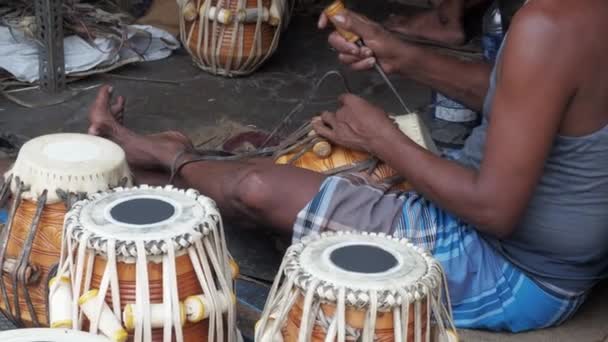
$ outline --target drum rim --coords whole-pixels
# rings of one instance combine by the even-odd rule
[[[74,342],[109,342],[110,340],[100,335],[94,335],[86,332],[69,329],[45,328],[28,328],[26,329],[14,329],[0,332],[0,338],[5,342],[27,342],[38,341],[61,342],[66,341],[66,337],[70,338]],[[36,339],[32,340],[35,336]]]
[[[17,191],[17,178],[25,187],[20,196],[24,199],[36,201],[43,192],[47,190],[47,204],[57,203],[65,200],[57,193],[59,189],[66,193],[91,193],[108,189],[121,184],[131,186],[132,179],[124,150],[117,144],[109,140],[100,137],[77,133],[57,133],[39,136],[28,141],[22,146],[16,159],[11,168],[4,175],[5,181],[12,177],[11,190],[13,194]],[[96,148],[97,157],[84,160],[54,158],[45,152],[47,147],[56,144],[64,145],[64,149],[72,145],[80,146],[84,143],[88,143]],[[83,151],[82,156],[88,155],[88,151]],[[70,155],[70,151],[66,151],[66,155]]]
[[[112,190],[91,195],[87,199],[77,202],[66,215],[65,226],[66,238],[71,239],[72,243],[79,244],[85,237],[87,241],[87,248],[94,250],[98,255],[108,256],[108,240],[112,239],[116,241],[115,249],[117,257],[131,260],[137,256],[136,242],[142,240],[147,256],[159,256],[166,255],[167,251],[166,241],[172,240],[176,252],[181,252],[202,241],[204,237],[221,228],[221,217],[214,201],[193,189],[183,190],[172,186],[156,187],[141,185],[136,187],[126,188],[116,188]],[[139,234],[133,233],[133,239],[128,239],[123,236],[119,238],[115,238],[106,233],[90,218],[83,216],[94,210],[106,210],[95,206],[105,201],[114,202],[123,196],[132,194],[134,198],[143,197],[174,197],[170,200],[177,198],[189,207],[185,209],[179,209],[177,214],[182,214],[181,210],[190,210],[191,217],[186,221],[182,222],[163,221],[158,227],[171,225],[171,229],[163,229],[153,234]],[[153,226],[155,225],[140,225],[119,224],[115,226],[127,229]],[[178,229],[174,229],[178,222],[182,225]],[[161,238],[158,234],[167,234]],[[110,225],[116,223],[107,221]],[[105,212],[100,215],[105,216]]]
[[[306,293],[313,283],[317,284],[315,295],[323,301],[336,303],[339,295],[340,288],[345,288],[345,296],[347,304],[359,308],[366,307],[370,301],[370,294],[373,290],[376,293],[381,310],[388,310],[400,305],[405,301],[412,302],[428,296],[430,291],[437,291],[443,282],[441,265],[425,250],[412,244],[408,239],[381,234],[355,231],[338,231],[310,235],[304,238],[297,244],[291,246],[286,252],[284,274],[287,279],[293,279],[295,285],[302,293]],[[346,284],[338,279],[343,274],[337,275],[333,279],[321,278],[317,267],[303,266],[301,257],[307,247],[324,240],[344,238],[349,237],[370,238],[395,244],[406,247],[412,253],[419,256],[419,260],[423,261],[425,266],[424,272],[420,272],[420,278],[409,283],[398,283],[394,281],[384,283],[382,287],[364,288],[361,281],[356,284]],[[380,276],[391,275],[390,271]]]
[[[117,144],[110,140],[99,137],[86,134],[74,133],[56,133],[40,136],[32,139],[26,142],[20,150],[15,163],[26,162],[35,166],[48,172],[49,170],[59,172],[65,172],[66,169],[54,168],[52,164],[57,164],[63,167],[77,165],[80,172],[72,170],[69,173],[76,177],[91,174],[91,165],[100,165],[104,163],[110,168],[114,168],[126,161],[126,156],[124,150]],[[73,142],[77,143],[82,141],[89,142],[97,146],[100,150],[100,154],[103,160],[100,163],[99,158],[92,158],[85,160],[79,160],[69,161],[52,159],[44,152],[45,148],[55,143],[60,143]],[[16,174],[23,179],[23,175]],[[82,166],[82,163],[91,164]],[[39,160],[33,160],[33,158],[39,158]]]

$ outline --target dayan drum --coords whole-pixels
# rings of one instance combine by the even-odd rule
[[[285,256],[278,275],[272,288],[261,319],[256,328],[256,340],[261,342],[292,341],[356,341],[429,341],[431,337],[431,321],[436,325],[436,335],[442,340],[455,340],[455,335],[450,310],[444,306],[443,297],[447,292],[441,266],[427,253],[405,240],[383,235],[339,232],[310,236],[289,248]]]
[[[110,340],[102,336],[90,334],[85,332],[66,329],[33,328],[32,328],[30,329],[19,329],[0,332],[0,339],[4,342],[30,342],[34,341],[55,342],[110,342]]]
[[[367,171],[377,180],[395,184],[403,190],[409,190],[410,186],[399,178],[394,170],[387,165],[378,161],[367,153],[352,150],[339,146],[333,145],[316,135],[310,126],[289,137],[285,145],[276,157],[276,164],[289,164],[314,171],[331,175],[347,172]],[[437,149],[420,117],[416,114],[408,114],[395,117],[395,122],[404,133],[422,147],[438,154]]]
[[[47,283],[54,275],[59,259],[64,216],[70,204],[89,193],[93,193],[121,185],[128,185],[132,181],[123,150],[113,142],[97,137],[81,134],[52,134],[29,140],[21,149],[15,163],[5,176],[5,182],[1,192],[0,208],[4,206],[12,196],[7,224],[0,234],[0,264],[2,271],[2,278],[0,282],[0,307],[5,315],[18,326],[48,326]]]
[[[227,251],[221,218],[214,202],[193,190],[179,190],[170,186],[164,187],[141,186],[133,189],[117,188],[113,191],[95,194],[84,200],[76,203],[66,217],[64,240],[59,275],[50,285],[50,322],[67,322],[75,329],[87,329],[92,333],[100,333],[114,341],[230,341],[237,341],[240,337],[235,324],[235,298],[232,278],[236,275],[236,268]]]
[[[237,76],[250,74],[255,70],[274,53],[278,45],[281,32],[287,25],[293,5],[293,0],[178,0],[180,12],[180,33],[183,44],[200,68],[213,74],[227,76]]]

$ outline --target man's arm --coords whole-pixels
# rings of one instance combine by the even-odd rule
[[[468,107],[479,112],[483,109],[483,103],[489,87],[489,83],[492,66],[488,63],[481,61],[467,61],[454,57],[441,54],[428,48],[419,47],[419,52],[417,52],[414,60],[407,63],[403,63],[399,71],[400,74],[419,83],[426,85],[464,104]]]
[[[576,76],[573,70],[575,49],[563,48],[565,41],[554,18],[530,6],[516,18],[504,50],[495,99],[491,112],[491,117],[483,159],[479,171],[472,170],[437,157],[413,145],[407,137],[394,133],[375,143],[374,152],[408,179],[426,197],[485,232],[501,237],[507,236],[512,233],[526,208],[543,171],[545,162],[560,127],[561,121],[576,90]]]
[[[378,61],[387,73],[398,73],[439,91],[463,103],[472,109],[481,110],[485,96],[488,90],[491,67],[488,63],[468,61],[445,55],[431,49],[402,41],[378,24],[358,14],[346,10],[332,19],[332,23],[341,29],[353,32],[360,36],[364,40],[366,47],[361,48],[354,44],[346,41],[336,31],[329,36],[329,42],[338,52],[340,61],[351,66],[355,70],[368,70],[372,68],[374,62]],[[327,27],[328,19],[322,15],[319,24],[321,28]]]
[[[315,131],[329,139],[353,148],[365,149],[374,154],[394,168],[410,182],[417,191],[443,208],[477,227],[481,231],[500,237],[505,237],[512,233],[520,219],[542,174],[545,162],[560,127],[561,121],[576,90],[576,74],[572,61],[576,59],[576,48],[564,49],[565,44],[577,45],[569,38],[563,36],[555,18],[529,4],[516,18],[503,53],[496,94],[492,109],[484,156],[479,171],[466,168],[454,162],[442,159],[421,148],[384,118],[383,111],[354,96],[343,97],[344,106],[335,113],[324,113],[321,120],[315,120]]]

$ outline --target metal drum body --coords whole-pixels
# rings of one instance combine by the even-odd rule
[[[97,137],[81,134],[52,134],[30,140],[23,146],[15,163],[5,176],[5,183],[1,193],[1,206],[10,201],[9,215],[7,223],[0,234],[0,264],[3,271],[0,286],[0,309],[15,325],[31,327],[49,326],[48,315],[48,282],[54,276],[59,260],[61,246],[64,217],[70,205],[87,194],[109,189],[116,186],[130,184],[131,178],[123,150],[113,142]]]

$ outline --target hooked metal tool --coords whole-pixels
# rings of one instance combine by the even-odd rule
[[[408,107],[394,85],[390,80],[380,64],[376,62],[374,65],[375,69],[393,93],[403,108],[408,114],[412,112]],[[338,28],[336,28],[337,32],[347,41],[355,44],[360,47],[364,47],[365,44],[361,38],[357,35],[351,32]],[[330,18],[332,18],[345,9],[344,3],[340,0],[336,0],[329,6],[323,12]]]

